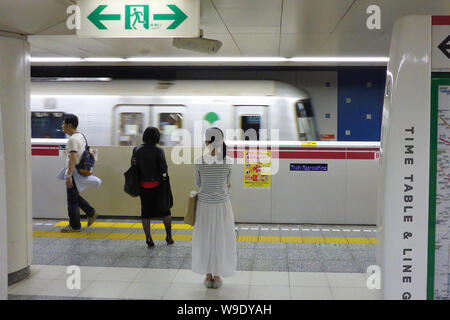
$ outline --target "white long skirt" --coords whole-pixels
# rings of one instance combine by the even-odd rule
[[[236,270],[237,259],[236,246],[236,237],[233,213],[230,200],[229,199],[223,203],[215,204],[204,203],[197,201],[196,215],[192,241],[192,271],[202,274],[206,274],[210,273],[214,276],[220,276],[225,277],[233,275]]]

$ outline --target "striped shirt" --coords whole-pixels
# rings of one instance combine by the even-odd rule
[[[226,161],[223,164],[219,163],[214,163],[215,158],[210,155],[204,155],[202,159],[198,159],[195,163],[195,183],[200,189],[198,195],[198,201],[206,203],[220,203],[229,199],[229,190],[227,185],[230,183],[231,168],[231,164]]]

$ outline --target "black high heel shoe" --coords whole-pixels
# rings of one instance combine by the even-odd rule
[[[166,237],[166,241],[168,246],[174,244],[174,240],[171,238],[170,237],[170,241],[168,237]]]
[[[153,241],[153,240],[148,241],[147,239],[146,242],[146,243],[149,248],[156,246],[155,245]]]

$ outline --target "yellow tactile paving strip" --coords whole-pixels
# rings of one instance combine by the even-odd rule
[[[278,243],[299,243],[322,244],[366,244],[364,245],[376,244],[377,238],[355,238],[333,237],[304,237],[272,236],[238,236],[236,241],[241,242]],[[145,240],[145,235],[133,233],[95,232],[62,233],[58,231],[33,231],[33,237],[39,237],[62,238],[77,238],[100,239],[140,240]],[[135,228],[139,229],[143,226],[139,223],[127,223],[105,222],[96,222],[89,228]],[[192,235],[173,234],[174,241],[192,241]],[[191,230],[194,228],[185,224],[173,224],[172,229]],[[165,234],[152,234],[152,238],[156,240],[165,240]],[[164,224],[151,224],[151,229],[164,229]],[[66,220],[52,226],[63,227],[69,224]],[[82,222],[82,227],[86,227],[86,222]]]
[[[101,222],[94,222],[90,228],[118,228],[139,229],[143,228],[141,223],[135,223]],[[185,224],[177,223],[172,224],[172,229],[192,230],[193,228],[192,226]],[[164,229],[164,225],[162,224],[151,224],[151,229]],[[52,226],[60,227],[64,227],[68,225],[68,221],[62,221]],[[81,222],[81,227],[87,227],[87,222]]]

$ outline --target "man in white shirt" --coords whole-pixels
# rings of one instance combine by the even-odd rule
[[[65,180],[67,191],[67,200],[69,220],[69,225],[60,230],[63,232],[80,232],[81,228],[80,217],[80,208],[85,212],[88,218],[88,227],[94,223],[98,215],[93,207],[91,207],[87,201],[81,197],[73,177],[74,171],[76,170],[75,166],[79,163],[87,142],[82,134],[77,131],[78,123],[78,117],[73,114],[65,114],[62,128],[65,133],[70,136],[66,146],[66,155],[67,153],[66,164],[67,170],[65,174]]]

